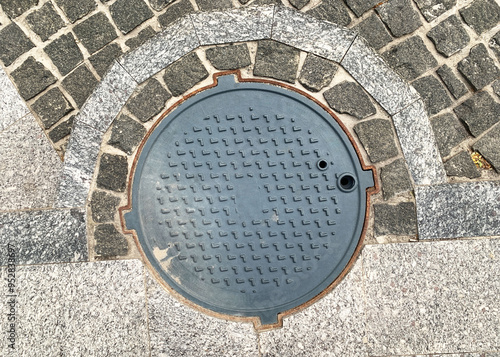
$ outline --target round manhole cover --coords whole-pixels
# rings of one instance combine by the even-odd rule
[[[348,138],[336,121],[316,103],[293,91],[262,83],[238,83],[231,75],[219,77],[218,85],[186,100],[160,122],[145,140],[136,160],[131,193],[130,212],[125,214],[126,227],[135,230],[141,249],[154,269],[168,285],[183,296],[196,304],[219,313],[260,318],[262,325],[276,324],[280,313],[297,307],[311,300],[327,288],[340,276],[358,247],[366,215],[367,188],[373,186],[372,172],[363,170],[356,152]]]

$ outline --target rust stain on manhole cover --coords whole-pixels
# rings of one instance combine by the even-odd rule
[[[363,169],[355,149],[338,123],[318,104],[293,91],[264,83],[236,82],[233,75],[219,76],[217,85],[187,99],[162,119],[144,141],[136,160],[129,195],[129,211],[124,216],[127,228],[135,231],[137,240],[143,253],[156,272],[167,285],[194,304],[219,314],[260,319],[259,327],[279,326],[281,315],[313,300],[336,282],[359,249],[367,210],[368,188],[374,186],[372,171]]]

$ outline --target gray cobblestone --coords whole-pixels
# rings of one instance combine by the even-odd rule
[[[71,116],[66,120],[54,127],[48,134],[50,139],[53,143],[57,143],[71,134],[75,116]]]
[[[413,36],[385,51],[382,55],[392,68],[396,70],[402,77],[408,80],[412,80],[418,77],[429,69],[435,67],[438,63],[427,48],[422,39],[418,36]]]
[[[376,113],[376,109],[370,99],[361,86],[353,82],[344,81],[325,91],[324,96],[330,107],[340,113],[347,113],[359,119],[363,119]]]
[[[72,0],[54,0],[56,3],[63,11],[72,24],[73,23],[82,18],[88,14],[95,9],[97,5],[94,0],[80,0],[76,1]]]
[[[250,53],[246,44],[235,45],[231,44],[226,46],[219,46],[207,49],[206,52],[206,57],[216,69],[221,70],[232,70],[245,67],[250,65],[251,63]]]
[[[93,222],[101,223],[112,222],[117,211],[118,204],[120,203],[120,198],[113,195],[105,191],[96,190],[92,194],[90,202],[91,214]]]
[[[417,221],[415,204],[412,202],[404,202],[396,205],[382,204],[377,204],[373,205],[374,213],[374,230],[376,236],[391,235],[417,235]]]
[[[209,74],[196,53],[190,53],[168,67],[164,73],[164,80],[168,88],[173,96],[179,96],[198,83],[207,78]]]
[[[431,123],[439,150],[442,157],[448,156],[453,148],[465,140],[469,136],[465,128],[452,113],[447,113],[431,118]]]
[[[300,72],[299,81],[305,88],[313,92],[318,92],[330,83],[337,72],[339,66],[330,61],[312,54],[308,54]]]
[[[149,3],[152,8],[156,11],[160,11],[175,1],[176,0],[149,0]]]
[[[382,185],[382,191],[384,199],[387,200],[400,193],[406,192],[412,189],[412,184],[404,159],[398,159],[383,167],[381,170],[380,176]]]
[[[32,109],[36,112],[41,120],[43,125],[45,129],[49,129],[58,121],[64,116],[69,113],[73,109],[62,93],[58,88],[53,88],[44,94],[32,105]]]
[[[76,103],[78,107],[81,107],[93,91],[99,82],[85,64],[83,64],[67,76],[62,82],[63,87],[67,90]]]
[[[28,37],[24,33],[19,27],[16,23],[11,23],[4,28],[0,30],[0,59],[4,64],[5,66],[9,66],[20,56],[35,46]]]
[[[493,90],[498,97],[500,97],[500,79],[497,79],[494,83],[493,81],[492,88]]]
[[[103,77],[106,72],[113,63],[115,59],[116,59],[122,55],[122,51],[120,46],[115,43],[111,43],[98,52],[91,56],[89,60],[93,67],[95,69],[99,76]]]
[[[386,45],[393,40],[385,26],[380,19],[374,12],[371,15],[357,25],[355,28],[363,38],[365,38],[370,45],[375,49],[378,50]]]
[[[461,22],[456,15],[452,15],[435,26],[426,34],[433,42],[437,51],[446,57],[449,57],[468,45],[470,39]]]
[[[450,176],[466,177],[471,179],[480,177],[481,175],[478,169],[474,163],[469,153],[465,151],[463,151],[458,154],[454,156],[444,163],[444,165],[447,175]]]
[[[356,15],[358,18],[366,12],[373,8],[381,2],[377,0],[346,0],[346,3],[349,7]]]
[[[434,115],[438,113],[442,110],[452,105],[452,101],[447,93],[445,88],[437,78],[432,75],[430,75],[418,79],[412,82],[413,87],[419,92],[422,99],[426,107],[427,111],[430,116]]]
[[[138,119],[142,122],[146,122],[150,120],[164,108],[166,102],[171,96],[161,85],[156,79],[150,79],[140,90],[134,97],[130,99],[127,105],[127,109]]]
[[[258,45],[253,74],[257,76],[268,77],[287,82],[294,83],[296,78],[299,61],[299,51],[293,47],[269,40],[265,40],[263,41],[259,41]]]
[[[163,14],[158,17],[158,21],[161,26],[165,28],[172,24],[176,20],[186,15],[195,11],[190,1],[188,0],[181,0],[177,1],[167,8]]]
[[[499,60],[500,60],[500,31],[499,31],[491,38],[489,42],[489,46],[494,52]]]
[[[477,151],[494,167],[496,171],[500,173],[500,125],[497,124],[484,136],[473,145],[473,149]],[[496,114],[500,113],[498,110]]]
[[[132,38],[128,39],[125,43],[131,50],[136,48],[143,44],[144,43],[149,39],[153,37],[156,33],[152,27],[150,26],[149,26],[144,29],[140,31],[138,35]]]
[[[452,8],[456,4],[456,0],[415,0],[416,3],[420,11],[427,21],[430,22],[448,10]]]
[[[65,76],[75,68],[79,63],[83,61],[83,56],[76,43],[73,35],[69,33],[60,36],[45,47],[44,50],[62,75]]]
[[[481,43],[471,48],[469,56],[465,58],[458,63],[458,69],[467,79],[476,90],[479,90],[492,82],[500,76],[500,71],[491,57],[489,57],[487,50],[484,44]]]
[[[289,0],[290,4],[294,7],[299,10],[301,9],[305,6],[311,1],[309,0]]]
[[[101,224],[96,227],[94,232],[95,246],[95,252],[98,257],[102,259],[106,259],[114,257],[127,255],[128,251],[128,244],[126,238],[120,233],[116,229],[113,224]]]
[[[383,119],[373,119],[359,123],[354,126],[354,130],[359,138],[371,161],[374,163],[389,159],[398,155],[398,151],[394,139],[395,139],[390,121]]]
[[[111,133],[111,136],[108,142],[108,144],[121,150],[130,156],[137,146],[146,134],[146,129],[140,124],[134,120],[127,116],[122,114],[114,122]]]
[[[29,57],[24,63],[15,70],[11,74],[23,99],[28,100],[40,93],[52,84],[56,82],[56,79],[49,70],[48,70],[39,62],[34,59],[34,57]]]
[[[128,33],[145,21],[153,17],[153,13],[143,0],[118,0],[109,7],[112,18],[119,29],[124,35]]]
[[[459,79],[457,77],[449,66],[445,64],[439,68],[438,68],[436,72],[448,89],[455,99],[458,99],[468,93],[468,90],[464,83]]]
[[[460,105],[454,109],[459,119],[463,121],[473,136],[477,137],[495,124],[500,120],[499,112],[500,114],[500,104],[494,101],[494,100],[487,92],[478,92],[471,98],[465,101]]]
[[[475,0],[468,6],[459,10],[460,14],[464,20],[477,34],[481,34],[497,25],[500,20],[500,6],[493,0]]]
[[[210,0],[196,0],[196,2],[200,10],[203,11],[223,10],[225,9],[232,8],[233,6],[231,0],[220,0],[216,1]]]
[[[72,29],[77,37],[89,52],[91,55],[118,37],[115,30],[104,13],[100,12],[79,23]]]
[[[375,8],[376,11],[380,16],[382,20],[387,26],[393,36],[400,37],[409,34],[413,32],[422,25],[421,21],[416,10],[413,9],[410,0],[390,0]]]
[[[61,17],[57,13],[51,3],[45,3],[40,9],[33,12],[26,17],[26,22],[29,26],[33,32],[34,32],[39,36],[42,41],[45,41],[63,27],[64,27],[64,23]]]
[[[127,156],[115,155],[105,153],[100,157],[99,169],[96,181],[97,187],[118,192],[125,192],[128,171],[127,160]]]
[[[342,26],[346,26],[350,24],[351,20],[349,13],[343,2],[340,0],[323,0],[319,5],[312,9],[306,13],[321,20],[328,21]]]
[[[39,0],[0,0],[0,5],[2,6],[2,10],[6,13],[9,18],[15,18],[22,14],[34,6],[38,5]]]

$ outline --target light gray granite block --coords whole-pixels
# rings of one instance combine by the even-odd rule
[[[153,75],[196,48],[201,45],[195,31],[193,24],[189,16],[180,19],[160,33],[146,42],[141,46],[118,60],[118,61],[131,76],[139,83],[141,83]]]
[[[417,187],[415,191],[417,207],[417,215],[419,235],[420,239],[475,237],[500,235],[500,182],[484,182],[472,182],[424,187]]]
[[[365,310],[367,323],[368,352],[370,356],[459,353],[476,350],[497,351],[500,344],[500,305],[497,300],[500,293],[500,281],[497,276],[500,266],[500,239],[481,239],[397,244],[369,245],[364,247],[363,256],[366,302]]]
[[[17,264],[21,265],[84,261],[88,259],[85,216],[85,211],[81,209],[74,209],[70,210],[43,210],[0,213],[0,241],[6,252],[9,244],[15,252]],[[7,265],[7,254],[0,254],[0,265]]]
[[[362,278],[362,262],[359,258],[352,269],[338,286],[322,299],[306,309],[284,319],[282,328],[259,334],[262,354],[267,357],[276,356],[367,356],[365,340],[364,297]]]
[[[271,38],[275,40],[297,48],[331,60],[339,63],[356,37],[356,33],[353,31],[328,22],[319,20],[309,15],[281,6],[277,6],[275,13]]]
[[[0,134],[0,210],[47,208],[53,205],[63,164],[33,116],[29,114],[10,126]]]
[[[205,12],[199,12],[189,15],[192,20],[201,45],[218,44],[236,42],[251,41],[270,38],[274,10],[275,6],[263,6],[259,7],[253,6],[221,11]]]
[[[418,92],[394,72],[372,48],[367,43],[363,38],[357,37],[343,59],[341,64],[362,87],[391,115],[395,114],[419,98]]]
[[[147,318],[145,302],[144,269],[139,260],[105,262],[45,265],[17,267],[15,285],[15,329],[17,333],[14,354],[7,345],[8,341],[5,333],[0,340],[0,356],[123,356],[132,357],[149,355],[148,347]],[[9,321],[5,311],[8,305],[6,297],[1,309],[1,331],[6,332]],[[7,293],[6,268],[1,268],[0,291]]]
[[[109,127],[138,84],[133,79],[123,68],[119,63],[116,62],[111,68],[83,106],[76,120],[84,123],[91,127],[104,133]]]
[[[438,150],[432,129],[422,100],[418,100],[392,117],[402,150],[412,177],[416,185],[424,185],[446,183],[446,176],[442,161]]]
[[[70,138],[65,158],[65,162],[60,186],[56,203],[56,207],[81,207],[85,205],[94,171],[102,139],[103,133],[80,122],[75,122],[72,134]]]
[[[14,122],[29,113],[29,110],[25,103],[18,93],[15,87],[8,77],[3,68],[0,66],[0,132],[2,131]]]
[[[147,273],[147,294],[149,321],[149,329],[151,352],[151,357],[165,356],[259,356],[257,335],[251,323],[242,323],[228,321],[209,316],[181,303],[170,295],[151,275]]]

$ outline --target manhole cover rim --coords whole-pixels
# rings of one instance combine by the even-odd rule
[[[127,204],[119,209],[122,228],[126,234],[132,234],[139,251],[144,260],[156,277],[167,290],[189,305],[211,315],[232,320],[252,320],[257,328],[269,328],[275,326],[280,326],[282,317],[312,304],[333,289],[349,271],[361,251],[367,226],[371,194],[378,192],[375,167],[365,165],[359,150],[350,133],[342,123],[331,110],[311,96],[291,86],[270,80],[248,79],[242,79],[239,71],[230,71],[213,74],[213,84],[200,89],[186,96],[168,108],[154,124],[143,139],[135,155],[129,175],[129,180],[127,190]],[[140,217],[138,213],[132,209],[133,195],[132,186],[140,164],[144,165],[145,159],[139,164],[139,159],[144,152],[148,152],[148,147],[153,145],[156,140],[150,140],[153,133],[162,131],[157,129],[164,122],[164,118],[177,109],[181,113],[183,109],[182,105],[190,98],[196,95],[198,100],[202,100],[212,95],[207,90],[218,86],[218,77],[227,75],[236,75],[239,83],[253,83],[258,84],[263,83],[290,90],[292,96],[301,96],[310,100],[326,112],[333,120],[327,122],[331,126],[337,125],[341,131],[338,135],[344,135],[351,145],[344,145],[358,161],[361,171],[372,173],[373,185],[365,190],[360,190],[359,194],[361,201],[365,203],[364,212],[360,209],[358,213],[360,224],[356,226],[353,237],[360,237],[358,241],[353,240],[345,250],[349,251],[337,265],[341,267],[338,274],[337,268],[332,270],[328,276],[337,275],[335,279],[326,278],[315,288],[287,303],[259,310],[259,314],[254,310],[241,309],[241,311],[229,310],[216,306],[217,311],[212,310],[213,306],[192,296],[184,296],[185,290],[162,269],[156,264],[156,260],[151,251],[145,251],[141,243],[141,239],[135,230],[127,228],[127,223],[132,216]],[[272,315],[279,317],[277,322],[262,327],[261,322],[267,314],[271,315],[270,321],[273,320]],[[174,115],[164,126],[168,126],[168,124],[178,116]],[[294,301],[301,301],[297,305]]]

